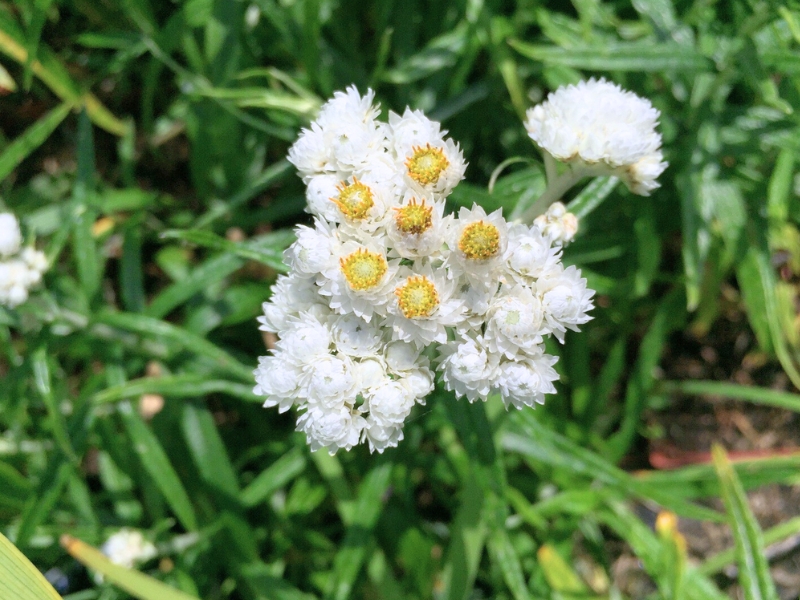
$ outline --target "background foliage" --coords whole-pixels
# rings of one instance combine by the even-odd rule
[[[0,519],[5,533],[73,600],[125,598],[109,581],[98,585],[55,542],[65,531],[96,546],[121,525],[142,528],[157,543],[163,557],[143,570],[190,594],[207,599],[393,598],[721,598],[730,581],[718,572],[738,560],[738,594],[748,598],[777,598],[763,553],[764,544],[796,535],[800,524],[793,519],[763,534],[748,507],[744,490],[797,480],[800,454],[731,463],[719,449],[714,463],[658,472],[648,469],[645,416],[685,397],[721,396],[798,412],[800,399],[789,382],[772,391],[720,381],[665,380],[680,375],[664,364],[689,337],[709,339],[723,357],[759,356],[762,364],[800,384],[796,311],[800,252],[800,208],[795,177],[800,130],[794,107],[800,105],[800,8],[757,0],[513,2],[471,0],[454,2],[323,0],[20,0],[0,4],[0,59],[6,96],[0,100],[2,198],[53,263],[42,290],[17,311],[0,310]],[[252,369],[266,345],[254,323],[297,223],[306,221],[302,184],[284,159],[288,146],[325,98],[350,83],[375,89],[384,109],[423,108],[460,142],[471,165],[451,202],[503,208],[507,217],[531,202],[544,187],[542,168],[520,121],[525,110],[557,86],[602,75],[648,98],[659,108],[668,168],[652,198],[633,197],[613,180],[592,181],[571,205],[581,218],[581,234],[566,252],[566,262],[579,265],[598,294],[595,319],[561,349],[559,394],[537,411],[506,412],[498,400],[470,406],[438,391],[411,419],[400,447],[375,456],[361,448],[334,456],[309,453],[290,416],[262,409],[252,391]],[[690,563],[674,516],[732,524],[736,550],[702,564]],[[649,577],[641,592],[623,587],[612,568],[621,552],[636,556]],[[730,311],[747,317],[734,327],[753,335],[735,349],[714,332],[729,326]],[[526,159],[504,170],[490,193],[486,187],[497,165],[512,156]],[[654,527],[643,516],[642,505],[661,511]],[[157,415],[141,409],[165,400]]]

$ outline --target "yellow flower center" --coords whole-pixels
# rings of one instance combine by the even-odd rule
[[[365,291],[376,287],[381,281],[388,268],[387,260],[380,254],[372,252],[362,248],[340,259],[340,267],[351,289],[355,291]]]
[[[412,155],[405,163],[410,177],[422,185],[429,185],[437,182],[442,172],[448,168],[449,162],[441,148],[433,148],[427,143],[425,147],[419,146],[414,146]]]
[[[433,207],[429,207],[425,205],[425,200],[423,199],[421,204],[417,204],[416,199],[411,199],[408,205],[399,208],[395,208],[396,213],[395,220],[397,229],[406,234],[421,234],[431,228],[432,224],[432,213]]]
[[[366,185],[358,181],[354,176],[353,183],[349,184],[342,183],[338,186],[339,194],[337,197],[331,199],[338,207],[345,217],[352,220],[362,220],[367,216],[369,211],[374,205],[373,195],[371,189]]]
[[[490,258],[497,254],[500,246],[500,234],[496,226],[482,221],[479,221],[468,224],[464,229],[458,241],[458,247],[468,259],[483,260]]]
[[[427,317],[436,309],[439,304],[439,298],[438,293],[434,285],[430,280],[423,276],[419,276],[408,278],[405,284],[396,288],[395,293],[398,299],[398,304],[403,314],[406,318]]]

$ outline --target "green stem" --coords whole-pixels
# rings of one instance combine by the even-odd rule
[[[550,205],[559,200],[564,194],[568,190],[587,174],[581,169],[577,170],[570,170],[552,180],[548,174],[548,184],[547,188],[541,196],[521,215],[520,220],[524,223],[532,223],[535,218],[545,212]],[[546,157],[545,162],[547,171],[547,159]]]

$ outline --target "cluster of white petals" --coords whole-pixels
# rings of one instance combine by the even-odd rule
[[[0,305],[13,308],[25,302],[28,298],[30,288],[38,284],[47,268],[47,262],[45,254],[30,247],[22,248],[22,237],[18,221],[12,213],[0,213]]]
[[[127,528],[123,528],[110,536],[101,547],[101,551],[113,563],[129,569],[134,568],[137,564],[154,558],[157,554],[156,547],[138,530]]]
[[[648,100],[603,79],[590,80],[563,87],[550,94],[544,102],[528,110],[525,125],[529,135],[539,147],[558,160],[585,169],[588,174],[618,176],[633,193],[646,196],[659,185],[656,180],[666,167],[661,150],[661,135],[655,130],[660,114]]]
[[[388,122],[380,122],[371,90],[363,98],[354,87],[335,94],[288,152],[307,187],[308,211],[315,216],[313,227],[298,226],[296,242],[284,253],[290,273],[279,278],[259,320],[262,329],[279,337],[269,356],[261,357],[255,373],[255,393],[266,397],[265,406],[284,412],[295,406],[299,413],[297,428],[305,433],[312,450],[324,448],[332,453],[365,442],[378,453],[403,439],[403,425],[416,404],[423,404],[434,387],[434,369],[438,370],[445,387],[472,402],[498,393],[509,407],[533,406],[554,390],[556,358],[545,353],[544,340],[551,335],[563,342],[565,332],[587,322],[593,294],[577,269],[561,265],[561,241],[534,226],[507,223],[499,210],[488,214],[481,207],[461,208],[458,214],[445,214],[445,200],[467,168],[458,145],[420,111],[390,112]]]
[[[560,202],[555,202],[549,207],[545,213],[539,216],[534,220],[534,224],[539,227],[543,234],[549,238],[555,243],[566,244],[573,240],[578,230],[578,219],[575,214],[568,212],[564,204]]]

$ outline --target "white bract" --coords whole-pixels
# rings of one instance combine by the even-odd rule
[[[592,79],[563,87],[550,94],[544,102],[528,110],[525,125],[529,135],[539,147],[556,159],[586,170],[586,174],[611,175],[619,177],[633,193],[646,196],[659,185],[656,180],[666,167],[661,150],[661,135],[655,130],[660,114],[648,100],[603,79]]]
[[[110,536],[102,546],[101,550],[112,563],[131,569],[139,563],[149,560],[157,555],[156,547],[138,530],[128,528],[124,528]]]
[[[535,406],[554,390],[556,358],[545,353],[544,339],[552,333],[562,342],[565,331],[587,321],[592,295],[576,268],[561,265],[561,244],[571,237],[569,223],[554,209],[543,226],[509,225],[499,209],[489,214],[480,206],[462,207],[456,215],[445,215],[445,199],[463,177],[466,165],[458,145],[420,111],[389,113],[388,123],[381,123],[371,90],[363,97],[351,86],[324,105],[317,120],[302,132],[288,154],[307,187],[308,211],[315,216],[314,227],[298,226],[296,240],[284,255],[290,274],[279,278],[259,320],[261,329],[279,336],[270,355],[259,359],[254,392],[266,398],[263,406],[298,410],[297,430],[304,432],[312,450],[325,449],[332,453],[363,443],[380,453],[402,441],[404,422],[435,388],[432,361],[445,387],[472,402],[498,393],[507,407]]]

